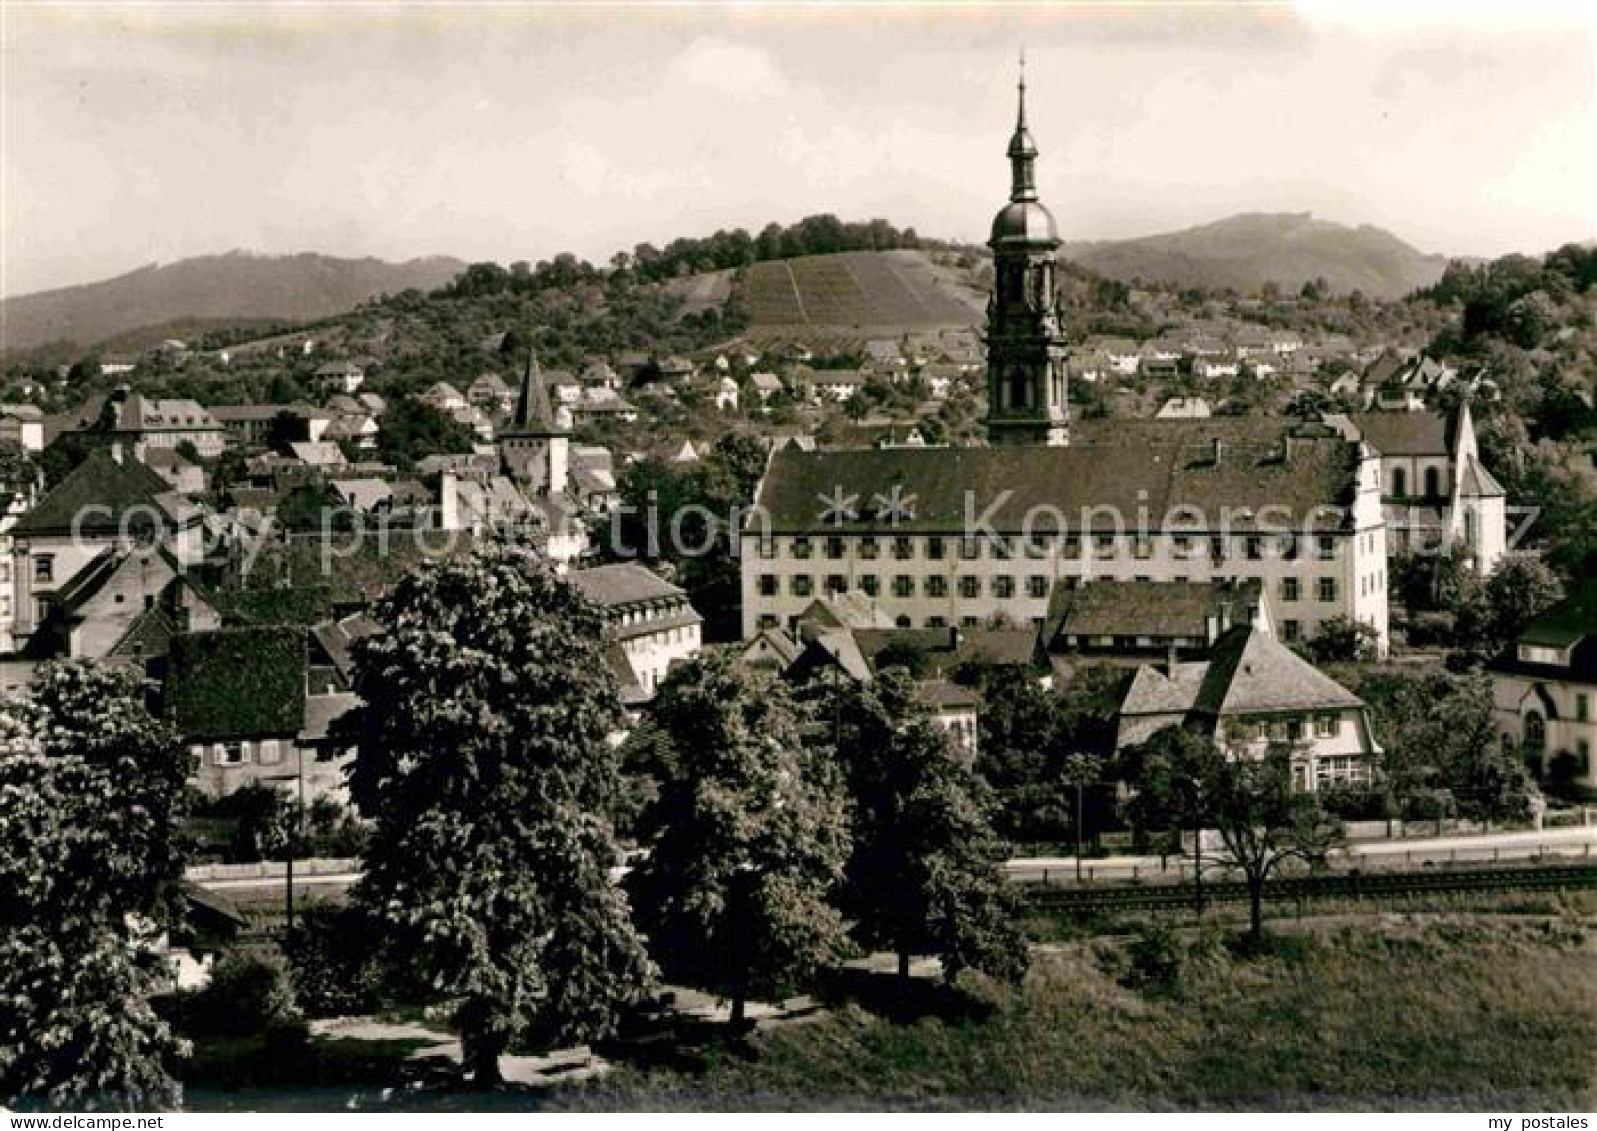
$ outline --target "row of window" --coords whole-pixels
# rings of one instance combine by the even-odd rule
[[[1282,742],[1299,742],[1308,737],[1311,727],[1315,738],[1330,738],[1337,734],[1340,720],[1336,713],[1317,713],[1312,716],[1279,716],[1241,720],[1238,724],[1238,737],[1244,741],[1251,740]]]
[[[1302,580],[1295,577],[1282,578],[1280,586],[1280,598],[1285,603],[1294,603],[1302,600]],[[1316,599],[1321,602],[1334,602],[1339,598],[1336,578],[1324,577],[1316,580]]]
[[[949,578],[936,575],[918,579],[913,576],[900,574],[891,578],[891,595],[905,600],[917,596],[917,579],[921,594],[929,598],[946,598],[949,594]],[[996,576],[987,580],[991,597],[1006,600],[1015,598],[1018,578],[1010,576]],[[815,596],[814,579],[809,575],[800,574],[788,577],[788,591],[791,596],[803,598]],[[1033,575],[1025,578],[1025,591],[1028,598],[1038,600],[1047,599],[1051,578],[1045,575]],[[982,578],[967,575],[957,578],[958,595],[963,599],[978,599],[982,594]],[[864,574],[855,579],[858,590],[873,598],[881,595],[881,579],[875,574]],[[780,596],[780,577],[772,574],[761,574],[758,579],[758,593],[764,597]],[[827,595],[845,592],[849,587],[848,579],[842,575],[834,574],[824,577],[824,588]]]
[[[949,537],[934,535],[921,539],[903,535],[881,540],[874,536],[847,537],[836,535],[819,538],[821,555],[828,560],[841,560],[848,556],[851,546],[856,557],[871,561],[883,556],[884,546],[894,560],[916,560],[918,548],[926,560],[941,561],[950,556],[951,543],[957,543],[957,556],[963,560],[979,560],[986,556],[998,561],[1014,558],[1017,545],[1023,543],[1027,556],[1045,558],[1062,549],[1064,557],[1081,557],[1084,544],[1091,545],[1097,556],[1114,556],[1121,541],[1128,542],[1133,557],[1148,558],[1154,556],[1154,536],[1102,534],[1087,536],[1038,533],[1019,540],[1014,535]],[[1171,554],[1178,558],[1190,558],[1206,545],[1209,557],[1217,561],[1238,557],[1248,560],[1263,560],[1271,556],[1296,561],[1301,555],[1300,539],[1295,535],[1250,535],[1234,538],[1170,535]],[[804,535],[790,538],[790,556],[804,561],[816,556],[816,540]],[[1334,560],[1338,551],[1337,536],[1321,535],[1315,538],[1315,555],[1321,560]],[[761,537],[759,544],[760,557],[768,559],[776,557],[776,537]]]
[[[197,761],[203,762],[208,759],[212,766],[234,766],[254,763],[269,766],[281,763],[290,744],[287,740],[263,739],[225,743],[197,744],[190,748]]]

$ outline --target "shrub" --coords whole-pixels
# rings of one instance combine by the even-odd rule
[[[294,998],[309,1017],[317,1018],[366,1013],[376,1010],[382,1003],[381,980],[369,942],[376,935],[358,909],[314,905],[305,910],[284,943]]]
[[[181,1025],[187,1032],[237,1036],[269,1035],[278,1036],[302,1028],[302,1020],[291,988],[279,963],[249,952],[234,951],[219,959],[212,971],[210,980],[203,988],[183,996],[179,1012]]]

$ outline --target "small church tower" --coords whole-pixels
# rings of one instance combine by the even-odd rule
[[[994,445],[1042,444],[1060,446],[1068,442],[1069,412],[1064,339],[1056,297],[1056,253],[1060,243],[1054,218],[1038,198],[1034,174],[1037,151],[1026,124],[1024,62],[1022,58],[1017,123],[1008,148],[1012,179],[1010,201],[993,220],[989,245],[994,253],[995,283],[988,307],[986,340],[988,352],[988,439]]]
[[[513,420],[499,435],[501,461],[507,473],[529,486],[536,495],[559,496],[567,490],[569,469],[569,414],[562,406],[558,413],[552,411],[545,382],[535,357],[529,355]]]

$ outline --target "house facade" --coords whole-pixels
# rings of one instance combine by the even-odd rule
[[[1523,751],[1528,767],[1538,779],[1588,795],[1597,794],[1597,765],[1592,754],[1597,748],[1597,581],[1588,581],[1569,596],[1531,621],[1509,651],[1491,664],[1494,707],[1500,730]]]
[[[1117,713],[1116,748],[1125,749],[1141,745],[1166,728],[1182,725],[1212,738],[1217,747],[1236,757],[1262,757],[1271,747],[1291,747],[1293,784],[1299,790],[1314,791],[1333,784],[1360,785],[1374,780],[1381,750],[1374,738],[1363,702],[1282,644],[1252,626],[1239,626],[1221,637],[1208,660],[1138,668]]]
[[[673,665],[699,654],[702,619],[689,602],[684,591],[635,563],[618,563],[569,572],[567,579],[585,598],[599,609],[606,623],[605,636],[609,661],[620,686],[623,705],[631,709],[651,701]]]

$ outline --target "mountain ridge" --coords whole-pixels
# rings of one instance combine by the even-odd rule
[[[1449,256],[1423,253],[1387,230],[1371,224],[1348,225],[1315,218],[1311,212],[1244,212],[1194,227],[1128,239],[1066,242],[1060,254],[1093,271],[1119,280],[1256,291],[1268,283],[1294,292],[1313,279],[1324,279],[1332,292],[1347,293],[1358,290],[1371,297],[1396,298],[1436,282],[1449,261]]]
[[[85,348],[143,329],[181,323],[246,323],[307,321],[340,314],[375,296],[413,288],[428,289],[443,285],[467,266],[463,261],[440,255],[393,262],[370,257],[344,258],[309,252],[276,255],[236,249],[227,252],[145,265],[104,280],[0,299],[0,349],[19,351],[62,341]]]

